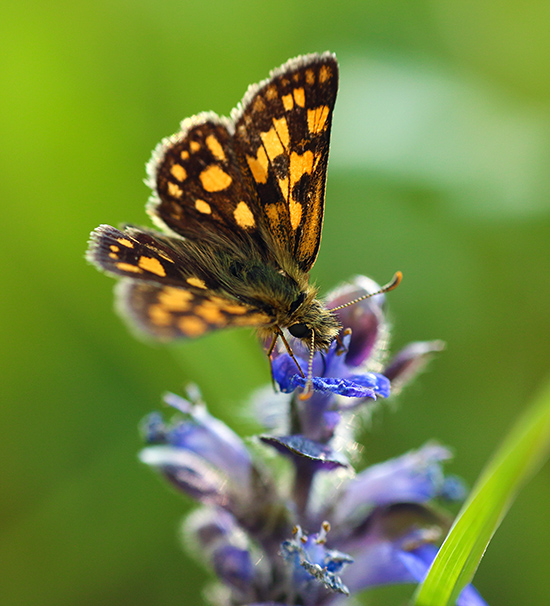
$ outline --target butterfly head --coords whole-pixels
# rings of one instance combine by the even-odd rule
[[[342,326],[334,312],[360,302],[371,297],[391,291],[398,286],[402,278],[401,272],[397,272],[388,284],[373,292],[369,292],[359,297],[331,309],[327,309],[319,300],[315,298],[316,290],[312,288],[309,293],[300,296],[290,309],[295,309],[295,313],[289,317],[289,322],[285,325],[291,335],[305,343],[310,348],[306,385],[300,398],[305,400],[311,396],[313,387],[313,360],[315,351],[327,350],[332,342],[337,338]],[[289,353],[296,363],[302,377],[306,376],[291,351],[281,332],[280,334]]]
[[[342,327],[335,314],[325,308],[321,301],[313,297],[303,294],[303,302],[289,318],[290,321],[287,326],[289,333],[294,337],[301,340],[308,348],[312,348],[315,351],[326,350],[338,334]]]

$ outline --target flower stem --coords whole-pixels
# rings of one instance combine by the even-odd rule
[[[303,519],[305,515],[309,499],[314,473],[311,465],[297,463],[296,468],[296,473],[294,483],[293,495],[299,519]]]

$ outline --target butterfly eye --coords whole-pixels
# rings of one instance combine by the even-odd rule
[[[302,323],[298,323],[289,327],[288,329],[292,336],[302,339],[311,336],[311,330],[306,324]]]
[[[306,293],[301,293],[297,298],[291,305],[289,310],[289,314],[295,313],[293,312],[297,310],[297,309],[304,301],[306,297]]]

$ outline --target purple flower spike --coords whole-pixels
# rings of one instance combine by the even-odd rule
[[[233,515],[221,508],[215,507],[206,507],[196,510],[186,519],[185,530],[186,534],[190,536],[193,542],[198,544],[202,553],[211,554],[216,547],[221,544],[236,544],[236,537],[243,533],[241,529]]]
[[[253,562],[265,557],[258,548],[250,549],[251,540],[243,531],[234,517],[222,508],[215,508],[205,507],[192,513],[186,521],[185,529],[185,535],[189,542],[199,548],[200,552],[212,567],[223,583],[231,587],[234,592],[239,595],[243,602],[249,602],[250,585],[253,585],[255,576],[263,571],[261,567],[256,567]]]
[[[378,295],[337,311],[344,328],[326,351],[314,353],[312,365],[312,392],[307,399],[299,398],[307,381],[280,341],[272,355],[272,374],[282,393],[261,390],[254,401],[267,430],[258,439],[273,449],[258,448],[258,440],[248,442],[261,463],[253,457],[246,443],[221,422],[210,415],[196,394],[191,402],[168,393],[165,401],[179,412],[180,419],[167,425],[159,414],[150,415],[144,431],[150,446],[140,454],[143,461],[159,470],[174,485],[203,505],[187,519],[186,536],[219,580],[210,595],[217,606],[342,606],[347,596],[379,585],[417,583],[423,579],[436,553],[435,542],[440,541],[451,520],[432,505],[435,500],[462,499],[466,491],[460,479],[445,476],[442,465],[452,456],[449,450],[435,443],[366,469],[355,475],[347,455],[353,451],[357,417],[379,397],[385,398],[416,375],[434,353],[443,349],[440,341],[411,343],[383,367],[382,358],[388,343],[388,328],[384,315],[384,295]],[[378,289],[378,284],[360,276],[330,296],[327,308],[344,304]],[[299,339],[286,337],[302,372],[308,368],[309,351]],[[458,597],[457,606],[487,606],[471,585]],[[283,455],[293,464],[269,468],[274,458]],[[278,484],[274,479],[278,473],[286,474]]]
[[[229,545],[225,545],[215,550],[212,558],[215,571],[222,581],[242,591],[247,589],[254,577],[254,567],[248,550]]]
[[[338,575],[345,566],[353,562],[353,558],[346,554],[332,549],[328,549],[326,545],[326,535],[330,527],[329,523],[324,522],[320,532],[308,536],[304,534],[299,526],[295,527],[293,539],[284,541],[281,547],[281,552],[284,559],[292,566],[294,579],[299,592],[303,597],[304,603],[313,605],[319,602],[319,596],[314,602],[312,598],[320,593],[321,585],[332,592],[349,595],[349,591]]]
[[[222,471],[234,479],[235,483],[242,485],[247,484],[250,476],[251,460],[249,453],[243,441],[225,424],[209,414],[205,405],[201,403],[186,407],[187,401],[169,392],[164,398],[166,403],[188,413],[189,420],[175,424],[168,429],[166,439],[167,443],[174,447],[191,451],[203,458],[216,468]]]
[[[228,503],[227,482],[225,476],[214,469],[203,459],[191,452],[163,446],[145,448],[140,454],[140,461],[160,471],[170,483],[201,503],[222,505]]]
[[[140,455],[142,461],[158,470],[174,485],[202,503],[220,505],[239,509],[252,497],[254,469],[250,455],[243,441],[223,423],[209,414],[204,404],[193,404],[173,394],[166,394],[165,401],[184,414],[185,419],[168,425],[163,424],[158,414],[151,415],[145,427],[145,434],[157,444],[143,450]]]
[[[390,383],[386,377],[377,373],[349,374],[345,377],[339,376],[332,376],[336,363],[331,362],[338,359],[330,351],[325,360],[325,368],[326,376],[314,376],[312,380],[313,390],[323,393],[331,393],[348,397],[376,399],[377,395],[388,398],[390,391]],[[290,393],[299,387],[304,387],[307,379],[297,374],[296,364],[288,354],[281,354],[272,362],[273,375],[281,390],[285,393]],[[307,368],[305,361],[297,358],[301,366]]]

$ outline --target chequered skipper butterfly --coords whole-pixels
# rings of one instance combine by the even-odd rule
[[[317,297],[317,288],[309,283],[308,276],[318,254],[321,236],[331,123],[338,85],[338,64],[333,53],[298,56],[272,72],[267,80],[251,86],[229,119],[207,111],[182,121],[180,132],[160,142],[147,167],[152,196],[147,209],[154,222],[163,232],[127,226],[120,231],[104,224],[92,232],[87,258],[100,269],[122,279],[116,288],[119,310],[140,330],[160,340],[199,336],[216,329],[239,326],[256,327],[263,338],[272,338],[269,356],[279,336],[293,355],[281,329],[304,341],[311,351],[326,350],[342,328],[336,316]],[[398,274],[382,291],[392,289],[401,278]]]

